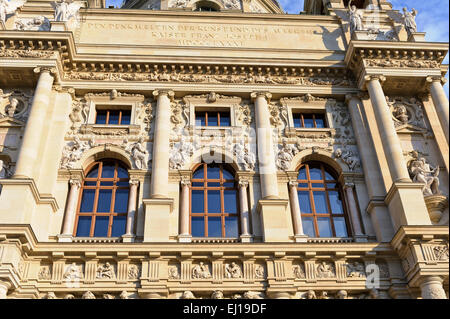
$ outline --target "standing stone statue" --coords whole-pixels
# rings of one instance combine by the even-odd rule
[[[351,35],[354,31],[359,31],[364,29],[363,24],[363,14],[361,11],[357,9],[355,5],[351,5],[351,1],[350,1],[348,6],[350,22],[350,31]]]
[[[12,0],[8,2],[7,0],[0,0],[0,21],[4,23],[6,22],[7,15],[9,14],[13,14],[16,12],[17,8],[21,8],[24,5],[26,1],[22,0]]]
[[[404,25],[406,30],[409,36],[412,32],[413,33],[417,32],[417,26],[415,20],[415,18],[418,13],[418,11],[413,8],[411,12],[408,11],[406,7],[403,8],[403,13]]]
[[[62,0],[59,2],[55,2],[51,3],[51,4],[55,11],[54,10],[54,15],[55,21],[61,21],[65,22],[70,20],[70,18],[76,16],[82,4],[81,3],[77,3],[69,2],[69,0]]]
[[[424,183],[423,192],[424,196],[438,195],[440,194],[439,185],[439,165],[433,168],[426,162],[425,158],[421,157],[411,162],[410,167],[410,172],[413,178],[413,182],[418,183]],[[417,156],[417,154],[414,155]]]

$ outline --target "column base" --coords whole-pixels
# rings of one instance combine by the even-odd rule
[[[307,242],[307,239],[310,238],[306,235],[294,235],[294,239],[296,243],[305,242]]]
[[[241,235],[240,238],[241,242],[244,243],[249,243],[253,242],[253,236],[251,235]]]
[[[189,234],[180,234],[178,237],[178,242],[183,243],[188,243],[192,242],[192,236]]]
[[[289,242],[290,227],[288,223],[287,208],[289,201],[284,199],[265,199],[259,201],[258,204],[257,209],[261,216],[263,232],[263,237],[265,242]]]
[[[122,242],[125,243],[133,243],[135,240],[135,235],[131,234],[125,234],[120,238],[122,238]]]
[[[57,235],[58,241],[59,242],[72,242],[73,240],[73,236],[68,234],[59,234],[61,235]]]
[[[425,225],[423,226],[431,225],[431,221],[425,203],[422,190],[423,185],[419,183],[405,182],[394,182],[385,198],[385,202],[388,207],[393,223],[394,229],[397,230],[402,226],[407,225]]]
[[[159,199],[154,198],[154,199],[143,199],[144,209],[144,235],[143,242],[169,242],[169,224],[170,222],[169,217],[173,209],[174,200],[170,198],[163,198]]]

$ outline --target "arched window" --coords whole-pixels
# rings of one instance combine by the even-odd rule
[[[116,160],[108,159],[93,163],[88,167],[86,177],[81,188],[80,195],[75,224],[74,236],[81,237],[119,237],[125,233],[129,192],[129,178],[127,170],[123,164]]]
[[[311,237],[348,237],[348,223],[345,210],[344,196],[334,171],[326,165],[320,162],[315,162],[311,161],[305,163],[300,167],[298,177],[298,196],[304,233]]]
[[[195,7],[194,11],[213,12],[220,11],[220,6],[215,3],[211,1],[203,0],[202,1],[198,1],[195,5]]]
[[[207,164],[203,163],[198,166],[194,172],[191,185],[190,208],[190,228],[192,237],[226,237],[235,238],[239,236],[238,200],[237,191],[234,175],[224,164]]]

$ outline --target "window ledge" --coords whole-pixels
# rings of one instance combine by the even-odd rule
[[[354,242],[354,239],[352,238],[307,238],[307,242],[310,243],[349,243]]]
[[[237,243],[239,242],[239,238],[219,238],[207,237],[203,238],[197,237],[193,237],[191,241],[193,243]]]
[[[126,134],[138,134],[140,129],[140,125],[122,125],[110,124],[112,125],[106,124],[85,124],[81,126],[80,130],[82,134],[90,134],[113,135],[117,135],[121,133]]]
[[[81,243],[118,243],[121,241],[121,237],[73,237],[72,242]]]
[[[303,128],[291,127],[286,130],[286,134],[290,137],[312,138],[329,138],[333,137],[336,133],[336,129],[332,128]]]

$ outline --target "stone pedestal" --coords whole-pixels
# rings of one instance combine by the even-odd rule
[[[408,37],[408,42],[425,42],[425,37],[426,33],[424,32],[413,32],[415,33],[411,33]]]
[[[157,199],[144,199],[143,202],[145,208],[144,211],[144,235],[143,242],[169,242],[169,217],[173,209],[174,200],[169,198],[159,198]]]
[[[65,32],[63,31],[68,31],[68,29],[66,23],[67,22],[61,21],[52,21],[51,23],[51,27],[50,31],[60,31]]]
[[[4,22],[2,21],[0,21],[0,31],[6,30],[6,27]]]
[[[393,184],[385,199],[386,205],[388,206],[395,229],[397,229],[404,225],[431,225],[431,221],[423,197],[422,189],[423,185],[418,183],[404,183],[398,182]]]
[[[430,219],[433,224],[438,224],[444,212],[445,208],[447,208],[448,204],[448,200],[446,196],[438,195],[431,195],[433,196],[429,196],[425,197],[425,203],[429,213]]]
[[[265,200],[259,200],[257,209],[261,217],[264,242],[288,242],[290,230],[288,225],[286,212],[288,204],[288,200],[280,199],[269,199]]]

